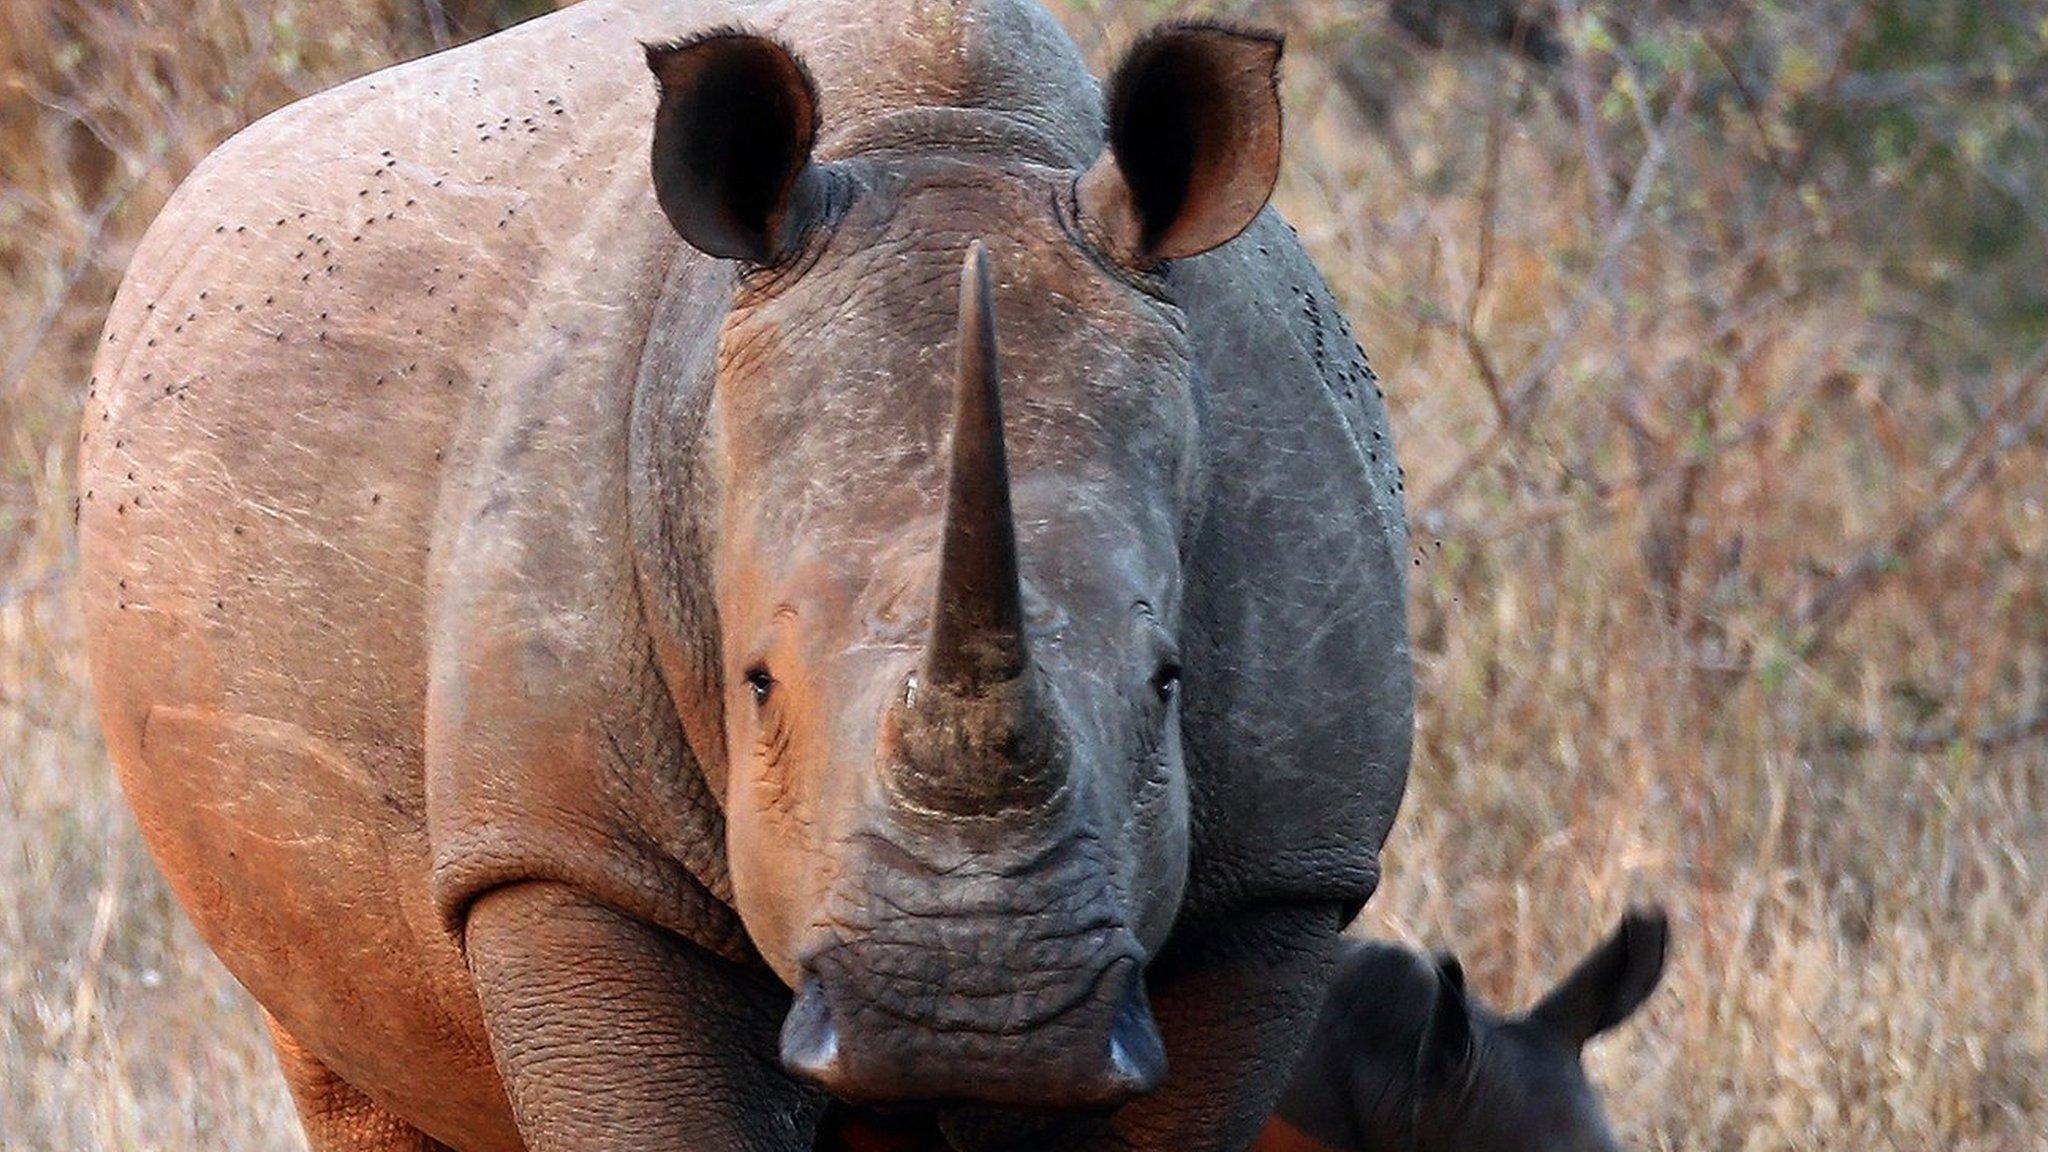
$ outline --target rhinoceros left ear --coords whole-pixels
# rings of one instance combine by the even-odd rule
[[[1188,22],[1163,26],[1133,46],[1111,77],[1106,98],[1108,148],[1080,179],[1077,192],[1081,214],[1090,231],[1117,259],[1137,267],[1205,252],[1230,240],[1250,224],[1267,201],[1278,176],[1282,134],[1277,72],[1283,45],[1280,35]]]
[[[1545,1025],[1575,1046],[1582,1046],[1593,1037],[1618,1025],[1639,1007],[1657,986],[1664,968],[1669,933],[1667,916],[1660,907],[1630,908],[1613,934],[1528,1013],[1528,1018]]]
[[[810,158],[819,127],[817,86],[795,54],[773,39],[723,27],[678,43],[646,45],[647,62],[661,86],[652,147],[653,178],[660,206],[684,241],[712,256],[770,265],[793,251],[807,225],[823,210],[825,179]]]

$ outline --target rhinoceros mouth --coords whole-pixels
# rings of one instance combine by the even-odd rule
[[[1164,1051],[1144,993],[1141,967],[1129,958],[1119,960],[1080,985],[1080,994],[1059,1011],[1028,1024],[1000,1013],[980,1027],[958,1027],[906,1014],[835,979],[845,973],[805,974],[780,1037],[784,1068],[823,1087],[838,1098],[858,1103],[972,1102],[1054,1109],[1108,1108],[1156,1088],[1164,1080]],[[1025,1001],[1003,998],[1011,1006]]]
[[[812,947],[800,961],[795,1000],[782,1034],[784,1067],[845,1099],[863,1102],[965,1100],[1055,1108],[1090,1108],[1114,1104],[1156,1086],[1163,1074],[1164,1053],[1144,994],[1144,949],[1129,928],[1098,844],[1080,837],[1009,861],[970,855],[936,869],[878,837],[851,854]]]

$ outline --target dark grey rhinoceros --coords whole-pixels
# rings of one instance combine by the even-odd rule
[[[593,0],[480,43],[371,76],[278,112],[226,144],[188,180],[143,243],[111,314],[83,434],[81,536],[91,661],[110,750],[162,869],[209,942],[264,1007],[315,1149],[804,1149],[825,1100],[927,1107],[957,1148],[1241,1149],[1275,1095],[1315,1009],[1340,926],[1370,892],[1407,771],[1411,718],[1399,483],[1375,382],[1315,270],[1266,201],[1279,165],[1278,39],[1206,25],[1167,26],[1129,50],[1103,95],[1052,18],[1028,0]]]

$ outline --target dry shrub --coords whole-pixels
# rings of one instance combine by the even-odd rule
[[[1492,999],[1526,1004],[1636,898],[1673,908],[1677,945],[1666,991],[1594,1059],[1631,1146],[1651,1149],[1918,1148],[2029,1152],[2048,1140],[2048,595],[2048,468],[2041,431],[2048,373],[2029,276],[1986,239],[1974,198],[2018,197],[2025,246],[2044,248],[2019,158],[1983,145],[1957,182],[1958,222],[1922,161],[1942,145],[1906,133],[1890,168],[1876,160],[1902,83],[1914,115],[1961,140],[1993,115],[2041,137],[2024,85],[1991,90],[1955,69],[1871,70],[1897,4],[1684,5],[1661,26],[1634,6],[1556,3],[1571,59],[1547,71],[1496,51],[1414,55],[1375,5],[1307,1],[1219,7],[1290,28],[1288,174],[1279,196],[1373,350],[1394,408],[1415,522],[1412,606],[1421,697],[1414,782],[1364,931],[1458,949]],[[292,1148],[298,1142],[250,1006],[168,903],[115,795],[88,714],[69,591],[72,436],[95,328],[130,246],[180,174],[237,125],[289,98],[488,24],[492,14],[451,4],[92,4],[0,0],[0,801],[0,1130],[6,1148]],[[1096,61],[1170,6],[1122,0],[1067,11]]]

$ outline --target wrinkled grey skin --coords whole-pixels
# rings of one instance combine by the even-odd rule
[[[164,873],[208,941],[264,1007],[315,1149],[803,1149],[824,1097],[937,1102],[957,1147],[1242,1148],[1282,1082],[1346,918],[1370,894],[1407,769],[1411,710],[1398,475],[1375,383],[1315,269],[1270,209],[1245,226],[1132,231],[1105,165],[1102,98],[1057,25],[1024,0],[592,1],[478,44],[384,72],[283,110],[235,138],[196,171],[143,242],[110,316],[82,436],[80,530],[90,659],[110,750]],[[647,162],[658,92],[640,47],[738,20],[787,44],[817,78],[819,201],[806,226],[760,240],[656,195]],[[942,646],[943,547],[961,476],[1010,507],[1016,661],[958,657],[997,634],[985,620]],[[985,302],[1000,355],[993,433],[1007,466],[963,471],[968,321]],[[1239,181],[1190,212],[1257,212],[1265,191]],[[987,288],[959,287],[972,243],[987,246]]]
[[[1620,1152],[1596,1093],[1580,1062],[1587,1041],[1621,1024],[1654,990],[1662,974],[1667,944],[1666,918],[1660,909],[1632,909],[1614,933],[1525,1014],[1497,1015],[1466,992],[1459,962],[1447,956],[1431,958],[1382,942],[1348,941],[1301,1062],[1253,1152]]]

